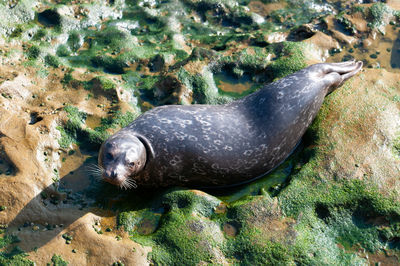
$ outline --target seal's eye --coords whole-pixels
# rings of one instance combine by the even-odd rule
[[[135,166],[135,162],[130,162],[129,165],[130,166],[132,167]]]
[[[106,157],[107,160],[112,160],[113,159],[113,155],[110,153],[106,153],[105,157]]]

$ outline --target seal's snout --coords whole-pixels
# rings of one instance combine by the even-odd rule
[[[117,172],[114,170],[110,170],[112,171],[106,171],[107,175],[110,179],[113,179],[117,177]]]
[[[117,185],[120,183],[119,180],[118,176],[117,171],[113,170],[106,170],[104,173],[103,177],[106,182]]]
[[[109,183],[117,186],[121,186],[121,184],[123,184],[125,179],[127,178],[119,176],[116,174],[112,174],[110,175],[103,175],[103,177],[104,181],[105,181]]]

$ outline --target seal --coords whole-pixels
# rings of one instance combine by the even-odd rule
[[[349,61],[351,62],[315,64],[277,81],[266,85],[258,91],[243,98],[224,105],[173,105],[157,107],[141,115],[129,125],[119,131],[104,142],[99,153],[99,166],[104,180],[121,187],[130,188],[138,185],[150,187],[169,186],[173,185],[199,187],[220,187],[241,184],[261,177],[279,165],[290,155],[317,114],[323,102],[325,96],[362,69],[362,62]]]

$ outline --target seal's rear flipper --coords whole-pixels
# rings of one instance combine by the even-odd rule
[[[357,62],[353,60],[354,61],[350,61],[335,63],[327,63],[321,64],[323,74],[329,74],[333,72],[335,72],[339,74],[344,74],[352,71],[357,67],[360,62]]]
[[[324,73],[323,78],[326,84],[330,85],[328,89],[328,94],[334,90],[339,87],[347,80],[356,74],[362,69],[363,63],[360,61],[356,62],[354,61],[349,61],[349,62],[325,64],[323,71]]]
[[[342,79],[342,83],[356,74],[362,69],[363,63],[362,61],[358,61],[356,64],[357,67],[352,71],[347,73],[344,73],[341,75]]]

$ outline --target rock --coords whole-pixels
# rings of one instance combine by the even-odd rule
[[[286,40],[288,36],[288,33],[276,32],[277,33],[272,33],[267,36],[266,41],[269,43],[277,43],[282,42]]]
[[[163,70],[165,66],[165,62],[164,58],[160,55],[156,55],[153,59],[152,58],[149,64],[149,67],[150,71],[155,72],[159,72]]]
[[[343,33],[336,30],[332,30],[332,36],[336,39],[341,43],[342,43],[346,44],[351,45],[357,42],[357,39],[354,37],[343,34]]]
[[[316,34],[316,32],[312,27],[312,25],[303,25],[299,27],[298,27],[291,31],[288,37],[286,38],[290,41],[302,41],[310,38]]]
[[[310,38],[304,41],[306,42],[314,45],[314,47],[318,47],[318,49],[320,53],[319,57],[322,62],[326,60],[330,55],[329,56],[329,51],[332,49],[340,49],[340,46],[337,40],[328,35],[318,31]]]
[[[12,80],[11,80],[3,82],[0,86],[0,94],[4,97],[9,99],[16,98],[20,100],[25,100],[30,99],[32,95],[31,88],[31,84],[30,80],[26,77],[22,75],[19,75]]]
[[[400,191],[400,182],[395,181],[400,169],[398,162],[399,157],[394,151],[393,145],[400,131],[400,125],[399,106],[393,99],[400,93],[399,89],[394,82],[396,74],[380,70],[366,70],[354,79],[352,83],[339,90],[330,97],[326,107],[329,111],[328,118],[320,126],[322,130],[329,128],[329,139],[322,139],[319,143],[323,148],[335,143],[329,152],[330,157],[320,163],[326,166],[326,176],[334,176],[347,179],[352,178],[372,181],[381,188],[381,193],[385,194],[389,191]],[[353,167],[354,163],[360,164],[357,170]],[[371,112],[368,110],[376,110]]]

